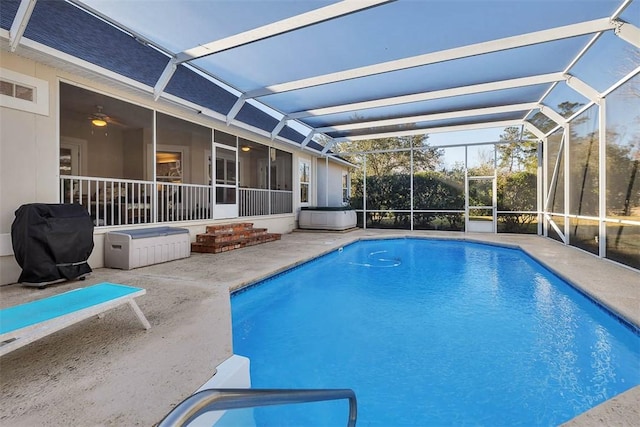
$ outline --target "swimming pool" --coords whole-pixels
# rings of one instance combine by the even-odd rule
[[[360,241],[267,280],[232,297],[234,352],[250,358],[253,388],[352,388],[357,392],[359,408],[358,425],[556,425],[640,383],[640,336],[635,328],[625,325],[518,250],[467,242],[419,239]],[[342,425],[346,419],[345,402],[255,410],[256,425]]]

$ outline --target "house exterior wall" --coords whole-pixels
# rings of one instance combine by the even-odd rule
[[[293,183],[293,213],[289,214],[231,219],[224,222],[248,221],[277,233],[289,233],[296,227],[297,212],[300,205],[300,193],[297,171],[298,160],[302,157],[311,160],[312,172],[310,203],[317,204],[318,165],[324,161],[316,162],[316,156],[308,150],[300,150],[289,144],[278,142],[240,127],[229,126],[212,118],[206,117],[165,102],[153,102],[152,95],[130,89],[119,82],[100,77],[93,79],[90,74],[77,75],[0,49],[0,67],[48,82],[48,115],[43,115],[0,106],[0,285],[15,283],[21,271],[13,255],[11,240],[11,225],[15,217],[14,213],[19,206],[29,203],[59,203],[59,152],[61,135],[65,137],[65,131],[81,124],[68,122],[60,123],[59,98],[60,81],[79,85],[85,88],[166,113],[179,118],[220,130],[292,153]],[[144,144],[129,151],[123,144],[119,152],[128,154],[122,158],[109,160],[94,149],[83,161],[86,168],[89,163],[93,170],[96,166],[104,176],[119,176],[132,179],[149,179],[150,164],[146,166],[145,177],[140,176],[128,162],[139,164],[141,156],[146,165],[152,158],[146,151],[153,142],[152,134],[144,134]],[[94,235],[94,250],[88,262],[94,269],[104,266],[103,246],[106,229],[97,228]],[[189,228],[193,240],[212,220],[193,222],[179,222],[174,225]],[[200,181],[204,176],[204,161],[191,152],[194,165],[192,180]],[[128,135],[115,135],[119,130],[111,128],[113,139],[106,135],[104,142],[106,148],[110,142],[127,140]],[[341,187],[338,175],[336,188],[323,189],[341,198]],[[207,146],[198,140],[197,145],[206,150]],[[140,136],[132,135],[133,139],[140,140]],[[91,131],[89,127],[85,127],[86,133]],[[79,133],[73,131],[75,139]]]
[[[317,189],[318,195],[317,206],[330,206],[334,207],[338,206],[342,206],[343,202],[342,193],[342,179],[343,173],[347,172],[348,168],[344,165],[338,164],[330,161],[327,165],[324,159],[320,159],[317,161],[318,167],[318,176]]]
[[[49,67],[0,51],[0,63],[2,67],[22,74],[49,82],[49,102],[48,115],[36,114],[0,106],[0,284],[12,283],[17,279],[20,269],[13,256],[10,233],[15,211],[20,205],[37,201],[45,203],[55,203],[58,199],[57,181],[58,167],[57,161],[51,161],[58,158],[56,107],[56,97],[57,86],[51,83],[55,81],[55,70]]]

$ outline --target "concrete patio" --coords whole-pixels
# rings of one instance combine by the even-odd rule
[[[128,271],[99,268],[87,280],[54,285],[41,290],[16,284],[0,287],[0,306],[7,307],[76,288],[105,281],[143,287],[148,294],[136,300],[153,327],[146,332],[126,306],[106,313],[104,317],[82,322],[15,351],[0,359],[0,424],[16,426],[151,426],[158,422],[171,408],[206,382],[215,372],[215,367],[233,354],[232,345],[229,291],[253,282],[359,239],[375,237],[410,236],[480,240],[519,246],[559,274],[635,325],[640,325],[640,274],[636,271],[620,266],[550,240],[534,236],[369,230],[358,230],[344,233],[296,232],[284,235],[280,241],[219,254],[193,254],[190,258]],[[640,388],[637,387],[569,422],[571,426],[634,425],[640,417]]]

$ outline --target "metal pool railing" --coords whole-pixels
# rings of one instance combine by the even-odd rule
[[[221,410],[249,408],[264,406],[305,403],[313,402],[345,399],[349,399],[349,410],[347,427],[355,427],[357,416],[357,402],[355,392],[350,389],[206,389],[192,395],[178,405],[159,423],[157,427],[184,427],[204,413]]]

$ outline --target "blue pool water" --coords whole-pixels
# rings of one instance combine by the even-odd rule
[[[358,399],[358,426],[499,425],[557,425],[640,383],[640,335],[572,288],[519,250],[458,241],[411,239],[361,241],[271,278],[232,297],[234,352],[251,359],[252,388],[353,388]],[[257,425],[346,425],[347,401],[257,409],[254,414]]]

